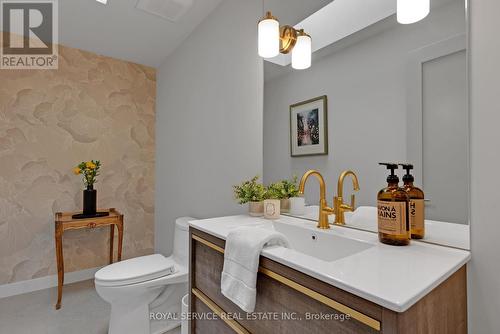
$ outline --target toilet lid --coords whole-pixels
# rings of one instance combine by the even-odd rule
[[[137,283],[146,281],[175,273],[175,263],[171,258],[167,258],[160,254],[155,254],[126,260],[109,265],[96,272],[95,279],[108,285],[121,285]]]

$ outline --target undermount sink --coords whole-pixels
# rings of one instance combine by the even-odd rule
[[[265,228],[272,228],[286,236],[290,243],[290,250],[298,252],[327,262],[331,262],[363,251],[373,247],[373,244],[349,238],[336,234],[330,230],[322,230],[310,228],[300,225],[294,225],[277,221],[274,221],[272,226],[265,226]]]

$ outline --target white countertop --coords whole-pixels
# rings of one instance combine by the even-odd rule
[[[315,227],[316,223],[311,221],[287,216],[282,216],[277,222],[302,228],[306,232],[303,238],[309,238],[308,233],[326,233],[345,238],[351,239],[369,244],[369,248],[354,254],[329,262],[293,250],[280,247],[275,247],[264,249],[261,255],[268,258],[382,306],[397,312],[404,312],[444,281],[470,260],[471,255],[468,251],[419,242],[413,242],[408,246],[399,247],[386,245],[379,242],[377,234],[369,232],[334,226],[329,230],[320,230]],[[273,228],[273,222],[265,219],[241,215],[192,221],[190,225],[199,230],[225,240],[230,230],[243,226],[257,226],[267,228]]]

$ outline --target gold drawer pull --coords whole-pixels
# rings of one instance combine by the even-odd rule
[[[218,246],[213,243],[206,240],[198,236],[193,234],[192,237],[195,240],[218,252],[224,254],[224,248]]]
[[[259,272],[301,293],[338,311],[342,313],[350,315],[350,317],[378,331],[381,331],[381,322],[345,305],[304,286],[285,277],[261,266],[259,268]],[[192,234],[193,239],[220,253],[224,254],[224,249],[219,246],[196,235]]]
[[[239,334],[251,334],[247,330],[234,320],[229,318],[226,312],[222,309],[214,302],[210,298],[204,294],[199,290],[193,287],[192,292],[193,294],[214,313],[222,320],[232,329]]]
[[[368,316],[332,299],[317,292],[291,280],[272,271],[262,267],[259,267],[259,272],[293,289],[342,313],[350,315],[350,317],[378,331],[382,330],[381,329],[381,325],[379,321]]]
[[[88,223],[87,226],[92,229],[96,227],[97,225],[98,224],[91,222],[93,223]]]

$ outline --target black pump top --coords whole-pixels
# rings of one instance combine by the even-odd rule
[[[395,184],[399,183],[399,179],[397,175],[396,176],[394,172],[397,168],[398,170],[398,165],[394,163],[379,163],[379,165],[384,165],[389,170],[391,170],[391,174],[387,177],[387,183],[392,184],[397,183]]]
[[[399,164],[405,171],[406,169],[406,173],[403,177],[403,182],[408,183],[412,183],[414,182],[414,178],[410,171],[414,168],[412,164]]]

